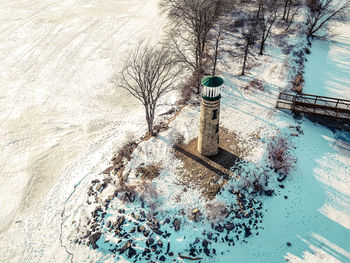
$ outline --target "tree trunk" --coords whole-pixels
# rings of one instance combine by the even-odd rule
[[[215,51],[214,56],[213,67],[212,76],[215,76],[216,72],[217,60],[218,59],[219,45],[221,33],[221,30],[218,34],[215,45]]]
[[[291,17],[287,23],[287,27],[286,27],[285,31],[289,31],[288,30],[292,24],[294,19],[297,14],[299,10],[299,7],[296,7],[294,11],[291,16]]]
[[[288,22],[291,8],[292,2],[292,0],[289,0],[288,11],[287,10],[286,22]]]
[[[311,47],[312,43],[311,42],[310,37],[311,36],[307,35],[307,39],[308,45],[309,46]]]
[[[285,30],[285,31],[289,31],[288,30],[292,24],[292,23],[293,22],[289,21]]]
[[[196,55],[195,61],[196,59],[195,64],[196,68],[194,74],[195,74],[196,88],[196,93],[199,94],[200,92],[200,86],[199,79],[198,74],[199,76],[199,70],[201,62],[200,63],[201,58],[200,51],[200,37],[197,31],[196,48],[195,56]]]
[[[154,136],[155,135],[153,129],[154,116],[151,116],[150,118],[148,130],[149,130],[149,134],[152,136]]]
[[[265,40],[266,40],[265,35],[265,29],[263,32],[260,46],[259,55],[263,55]]]
[[[153,123],[152,123],[149,121],[147,121],[148,127],[148,134],[152,136],[154,135],[153,132]]]
[[[197,85],[196,83],[196,93],[199,94],[200,92],[200,80],[198,76],[197,75],[196,81]]]
[[[249,44],[247,40],[244,53],[244,57],[242,69],[241,75],[245,75],[245,71],[246,65],[248,54]]]
[[[285,18],[287,11],[288,0],[285,0],[284,8],[282,20],[285,20]]]
[[[149,135],[153,136],[154,135],[153,130],[153,125],[154,113],[152,116],[152,110],[149,108],[152,107],[148,104],[144,105],[145,107],[146,115],[146,119],[148,127],[148,131]]]
[[[309,46],[311,46],[311,42],[310,38],[312,37],[312,32],[313,28],[311,28],[308,30],[307,37],[307,41]]]
[[[261,5],[259,2],[258,11],[256,15],[256,19],[259,19],[261,10]]]
[[[195,75],[194,80],[195,78],[196,86],[196,93],[199,94],[200,92],[201,78],[201,74],[199,69],[197,69],[194,73]]]

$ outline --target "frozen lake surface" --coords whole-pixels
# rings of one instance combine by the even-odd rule
[[[315,94],[317,95],[341,98],[350,100],[350,24],[339,24],[336,28],[336,35],[332,39],[332,41],[315,40],[312,42],[311,55],[307,56],[308,60],[305,65],[306,69],[304,77],[305,77],[305,85],[304,93]]]
[[[302,255],[306,262],[350,262],[350,198],[350,133],[337,130],[333,131],[305,119],[302,124],[304,133],[297,147],[298,167],[297,173],[305,177],[303,184],[306,188],[303,196],[310,205],[303,213],[308,215],[304,231],[299,236],[309,247],[313,252],[304,251]],[[304,93],[325,96],[350,99],[350,24],[339,24],[336,28],[337,35],[330,41],[324,41],[316,40],[312,42],[311,55],[307,55],[308,61],[305,66],[305,80]],[[301,262],[300,258],[296,257],[294,262]]]
[[[1,1],[0,6],[0,102],[0,252],[3,259],[19,262],[16,254],[24,242],[31,240],[36,245],[32,236],[27,241],[24,235],[28,229],[38,228],[31,223],[39,221],[44,212],[43,204],[48,201],[49,191],[53,191],[55,185],[65,178],[72,180],[79,180],[79,176],[74,170],[85,171],[90,169],[104,158],[110,158],[127,133],[144,131],[145,123],[139,104],[124,93],[116,92],[108,80],[119,68],[125,51],[132,49],[136,42],[146,35],[155,39],[161,36],[163,20],[158,14],[157,1],[135,0],[90,0],[86,1],[20,0],[18,1]],[[56,190],[57,200],[61,198]],[[15,235],[20,241],[14,240]],[[12,248],[2,252],[7,247]]]

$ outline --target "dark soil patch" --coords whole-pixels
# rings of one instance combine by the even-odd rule
[[[180,176],[180,183],[188,187],[200,188],[202,196],[210,200],[214,198],[218,194],[229,179],[236,176],[234,172],[238,164],[242,162],[242,158],[247,155],[248,151],[246,148],[241,147],[242,141],[235,133],[231,132],[224,128],[220,128],[220,136],[219,151],[217,155],[212,157],[206,157],[199,154],[197,150],[197,138],[192,140],[187,144],[183,144],[175,145],[175,157],[181,159],[183,163],[183,171]]]
[[[144,166],[139,166],[136,170],[139,175],[140,175],[142,180],[152,180],[160,175],[160,171],[161,163],[155,163]]]

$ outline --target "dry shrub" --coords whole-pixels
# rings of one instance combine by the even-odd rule
[[[294,57],[304,58],[304,51],[302,50],[296,50],[298,51],[294,51],[293,54]]]
[[[299,66],[299,71],[303,69],[304,67],[305,58],[305,54],[303,50],[298,50],[300,51],[294,51],[293,54],[294,59],[295,63]]]
[[[262,175],[254,173],[253,182],[253,184],[252,182],[254,192],[261,194],[264,193],[266,182],[264,181],[264,177]]]
[[[251,190],[252,186],[252,181],[247,177],[241,177],[241,181],[242,185],[241,188],[246,191],[249,191],[250,188]]]
[[[277,172],[284,175],[288,175],[290,171],[295,160],[288,152],[289,145],[287,139],[281,136],[277,136],[279,137],[276,137],[269,143],[268,148],[268,160],[272,169],[276,172]]]
[[[171,140],[174,146],[175,145],[180,145],[184,143],[185,142],[185,138],[183,134],[177,131],[172,137]]]
[[[157,206],[157,203],[158,193],[155,186],[152,183],[144,181],[143,182],[139,184],[137,188],[140,199],[142,201],[146,203],[147,203],[151,210],[155,210]]]
[[[296,75],[293,82],[293,91],[297,92],[297,93],[301,94],[303,90],[303,85],[304,79],[302,74],[300,73]]]
[[[139,198],[139,200],[146,203],[151,209],[155,209],[157,205],[158,192],[157,191],[155,187],[151,182],[143,181],[140,183],[131,185],[126,183],[122,183],[117,187],[115,191],[115,195],[118,196],[121,201],[125,203],[130,203],[134,202],[136,198]]]
[[[193,88],[196,87],[198,79],[197,74],[193,73],[193,75],[184,83],[183,84],[181,88],[181,98],[178,103],[181,105],[185,105],[191,98],[193,92]]]
[[[181,194],[180,193],[176,195],[175,195],[174,199],[176,203],[177,201],[177,203],[181,202]]]
[[[242,18],[235,20],[233,24],[233,27],[236,28],[242,27],[245,23],[244,19]]]
[[[205,213],[208,221],[209,221],[212,223],[216,223],[221,221],[225,219],[226,218],[228,214],[228,210],[226,204],[221,202],[218,202],[214,203],[209,203],[206,205],[206,209]]]
[[[118,152],[113,158],[112,160],[114,165],[121,165],[124,158],[125,158],[128,160],[132,159],[131,158],[131,155],[136,148],[137,147],[137,143],[135,141],[131,140],[122,146],[122,147]]]
[[[282,50],[285,55],[289,55],[295,47],[295,45],[291,45],[289,44],[288,46],[288,44],[282,49],[284,50]]]
[[[304,63],[304,59],[302,58],[297,58],[296,60],[295,58],[295,63],[298,65],[301,70],[305,67]]]
[[[119,185],[115,192],[118,193],[119,198],[122,202],[127,203],[132,203],[138,195],[137,190],[136,192],[136,187],[132,185],[128,185],[124,183],[123,183]]]
[[[151,181],[155,178],[157,178],[160,174],[161,163],[153,163],[145,166],[139,165],[141,166],[137,167],[136,172],[140,175],[142,180],[147,180]]]
[[[302,94],[303,90],[303,85],[297,85],[299,86],[295,86],[293,87],[293,91],[297,93],[298,94]]]
[[[264,91],[265,89],[261,81],[257,79],[254,79],[250,81],[247,86],[244,87],[245,90],[252,89],[258,90],[260,91]]]
[[[268,177],[266,174],[262,173],[261,173],[257,170],[253,170],[245,177],[241,177],[241,189],[245,191],[250,192],[262,194],[264,191],[265,186],[267,186],[267,181]]]
[[[164,131],[168,129],[168,124],[164,122],[162,122],[158,124],[153,126],[153,130],[154,134],[158,134],[160,132]]]
[[[184,85],[181,91],[181,97],[182,99],[178,102],[182,105],[186,104],[191,98],[192,92],[192,90],[191,85],[185,84],[187,85]]]

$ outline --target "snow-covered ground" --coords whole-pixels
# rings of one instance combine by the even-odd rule
[[[62,222],[64,244],[74,253],[76,262],[115,262],[112,257],[105,256],[85,246],[74,246],[69,239],[75,230],[72,220],[83,216],[87,186],[106,167],[113,154],[132,132],[137,139],[146,129],[141,109],[127,94],[116,93],[108,82],[109,77],[118,69],[123,52],[132,48],[137,39],[145,35],[159,38],[164,20],[157,15],[156,0],[107,1],[52,1],[51,0],[1,2],[0,51],[0,208],[0,262],[70,262],[71,257],[60,244],[60,227]],[[288,64],[291,56],[284,55],[277,49],[267,48],[266,55],[260,58],[258,67],[252,69],[248,77],[237,77],[228,72],[223,73],[227,87],[223,92],[221,119],[223,125],[247,140],[253,133],[260,138],[247,159],[256,165],[264,162],[264,144],[278,132],[290,138],[298,162],[292,173],[283,184],[285,189],[276,186],[276,196],[264,198],[263,230],[257,236],[248,237],[248,243],[239,242],[232,248],[221,242],[216,244],[217,251],[226,250],[223,255],[206,260],[210,262],[274,263],[283,262],[350,262],[350,145],[349,134],[332,132],[305,119],[295,121],[289,114],[273,109],[279,91],[288,85]],[[314,42],[306,68],[304,93],[339,96],[332,88],[349,94],[348,53],[350,44],[348,24],[341,30],[338,42],[325,47],[323,42]],[[142,144],[146,151],[135,152],[146,161],[165,160],[172,148],[168,141],[174,132],[180,130],[188,140],[197,135],[199,108],[191,106],[184,109],[166,132]],[[242,88],[253,77],[262,79],[266,91],[246,90]],[[183,230],[176,235],[176,249],[180,250],[187,246]],[[184,198],[193,205],[201,205],[195,191],[188,191]],[[290,126],[300,125],[304,134],[297,137],[291,136]],[[332,71],[332,76],[315,85],[314,76],[325,76]],[[331,61],[315,62],[321,53],[324,60],[331,53]],[[64,221],[61,221],[61,212],[65,204]],[[191,224],[183,229],[192,234]]]
[[[0,262],[57,262],[64,261],[64,257],[60,257],[50,250],[57,246],[50,246],[50,242],[58,242],[57,229],[59,220],[57,212],[62,208],[63,200],[85,173],[92,172],[95,165],[103,165],[103,160],[110,158],[127,134],[132,133],[142,134],[145,130],[145,121],[138,103],[123,92],[115,92],[108,79],[118,70],[124,52],[132,49],[138,39],[148,37],[157,39],[161,36],[164,19],[158,14],[157,1],[147,0],[116,1],[112,0],[65,1],[41,0],[20,0],[18,1],[1,1],[0,6],[0,185]],[[47,260],[43,254],[49,254]]]
[[[244,159],[256,167],[265,163],[264,143],[278,132],[289,138],[298,163],[286,181],[275,186],[276,196],[262,198],[264,215],[260,229],[245,241],[236,241],[235,246],[228,246],[228,242],[213,243],[210,247],[215,249],[218,254],[210,258],[204,258],[202,262],[273,262],[350,262],[350,213],[349,209],[350,169],[350,154],[349,135],[341,132],[334,133],[326,128],[315,124],[305,119],[296,120],[288,113],[276,111],[274,107],[279,90],[287,86],[288,67],[282,67],[290,58],[276,49],[268,48],[264,57],[260,58],[260,65],[252,70],[248,77],[237,77],[227,72],[223,74],[225,78],[225,87],[222,91],[221,112],[221,125],[236,133],[249,144],[253,143],[253,151]],[[177,214],[176,207],[185,207],[185,210],[195,207],[202,209],[205,205],[205,200],[200,199],[197,191],[182,192],[181,188],[174,187],[173,169],[179,166],[178,160],[172,160],[171,137],[177,131],[183,133],[187,141],[197,136],[199,112],[198,107],[187,107],[172,123],[169,130],[150,140],[141,144],[130,165],[135,168],[142,162],[148,163],[161,161],[165,166],[161,178],[155,181],[161,200],[165,200],[162,217],[170,217]],[[72,223],[88,214],[84,208],[86,201],[82,196],[90,184],[87,179],[67,202],[69,212],[65,213],[65,223],[66,243],[76,237],[75,229],[70,227]],[[201,231],[211,229],[204,224],[193,224],[185,222],[182,230],[166,240],[171,243],[172,250],[182,254],[197,237],[202,238]],[[102,259],[106,262],[114,262],[112,255],[107,252],[110,242],[105,245],[100,241],[100,248],[97,253],[87,254],[89,250],[81,246],[72,245],[68,248],[75,253],[76,260],[86,261],[88,257],[94,260]],[[265,90],[261,91],[242,88],[254,76],[263,81]],[[303,134],[298,136],[292,136],[295,126],[299,126]],[[218,196],[217,200],[225,199],[229,204],[231,196]],[[179,204],[172,199],[180,193],[182,200]],[[251,139],[253,134],[257,134],[259,139],[256,143]],[[116,203],[113,207],[123,207],[122,203]],[[117,260],[128,260],[125,255]],[[184,262],[178,256],[177,262]],[[304,47],[297,44],[296,49]],[[343,90],[347,89],[346,85],[342,85]],[[140,250],[139,243],[135,246]],[[138,211],[137,204],[134,211]],[[307,65],[306,72],[310,70]],[[136,237],[137,241],[143,240]]]

